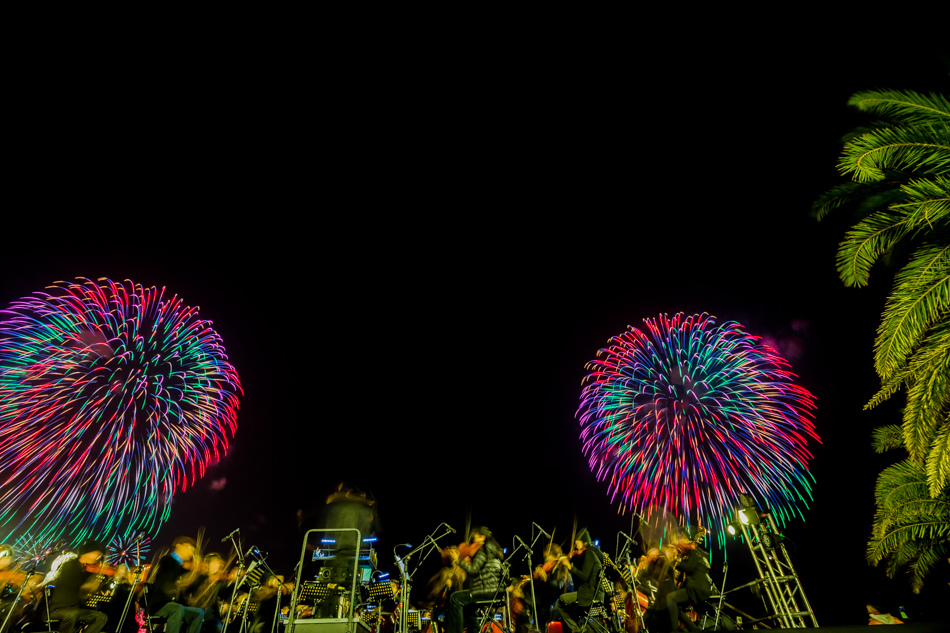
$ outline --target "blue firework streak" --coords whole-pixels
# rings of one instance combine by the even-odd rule
[[[807,449],[808,438],[818,440],[812,417],[815,396],[794,383],[788,363],[758,337],[747,334],[737,322],[719,324],[708,314],[686,316],[680,313],[671,318],[666,315],[644,320],[644,329],[632,328],[610,339],[586,368],[578,415],[584,452],[597,479],[608,483],[611,498],[627,508],[648,516],[655,511],[671,512],[684,522],[693,520],[720,530],[733,519],[739,493],[751,493],[763,508],[769,508],[783,525],[793,515],[801,516],[800,505],[808,506],[813,479],[807,469],[811,454]]]

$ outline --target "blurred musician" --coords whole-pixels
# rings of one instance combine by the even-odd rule
[[[661,548],[652,548],[642,557],[638,566],[637,577],[641,587],[654,588],[652,604],[644,613],[644,620],[648,629],[652,631],[671,630],[666,609],[668,596],[677,590],[674,580],[674,566],[678,561],[678,551],[674,546],[666,545]]]
[[[505,595],[505,589],[502,585],[501,572],[503,555],[501,547],[488,528],[483,526],[473,529],[471,540],[472,545],[478,548],[472,559],[460,558],[458,550],[450,554],[454,558],[454,562],[467,573],[467,588],[453,592],[449,598],[449,604],[446,615],[446,633],[462,633],[463,624],[468,624],[468,629],[471,633],[477,630],[477,624],[474,620],[474,609],[469,605],[480,600],[503,599]]]
[[[257,610],[249,627],[250,633],[262,633],[270,630],[278,609],[278,605],[289,601],[293,586],[292,582],[284,582],[283,576],[270,574],[261,586],[253,591],[251,597],[252,602],[258,603]]]
[[[86,626],[83,633],[100,633],[108,619],[107,614],[80,606],[81,601],[98,589],[102,577],[86,571],[85,566],[102,566],[103,547],[92,541],[88,541],[78,548],[77,555],[69,554],[61,560],[59,565],[49,573],[43,583],[54,587],[49,602],[50,618],[60,621],[59,628],[60,633],[75,633],[78,623],[83,622]]]
[[[701,605],[711,595],[711,580],[708,574],[709,567],[708,554],[698,547],[698,542],[705,534],[705,528],[700,527],[699,535],[693,539],[683,538],[677,541],[675,545],[678,555],[677,571],[683,575],[684,579],[680,588],[670,593],[667,597],[667,610],[672,624],[675,628],[680,620],[689,632],[699,630],[689,617],[685,615],[680,619],[680,607],[691,603],[694,607]]]
[[[556,601],[556,608],[564,623],[574,632],[580,631],[581,627],[577,621],[578,617],[584,616],[594,601],[602,600],[604,591],[600,580],[600,576],[603,566],[603,554],[599,548],[592,545],[588,531],[584,529],[576,538],[571,560],[566,562],[577,591],[564,594]]]
[[[196,574],[187,571],[185,564],[191,566],[196,550],[195,540],[186,536],[178,536],[173,542],[171,552],[160,559],[154,579],[154,589],[149,596],[148,603],[150,615],[166,618],[165,633],[179,633],[183,621],[187,626],[187,633],[199,633],[204,619],[204,613],[202,609],[186,606],[176,601],[182,588],[191,584]]]
[[[556,600],[563,594],[573,591],[573,585],[570,572],[568,559],[564,555],[560,546],[552,542],[547,545],[544,550],[544,562],[536,567],[533,572],[536,605],[538,610],[538,621],[541,631],[545,631],[547,623],[552,620],[552,608]]]
[[[17,568],[16,561],[13,548],[8,545],[0,545],[0,593],[4,598],[11,589],[15,593],[25,578],[25,574]]]
[[[204,613],[204,623],[202,628],[205,633],[215,633],[223,627],[220,604],[221,599],[230,600],[230,592],[222,596],[222,591],[228,584],[228,574],[225,561],[220,554],[212,552],[202,557],[200,565],[200,572],[195,581],[188,589],[186,600],[189,606],[201,609]]]
[[[126,564],[119,564],[114,569],[114,574],[110,583],[111,597],[108,602],[99,606],[108,617],[110,623],[116,624],[121,620],[124,612],[126,617],[123,621],[121,633],[136,633],[138,629],[138,624],[135,620],[134,596],[131,604],[129,600],[129,593],[133,591],[133,585],[136,579],[136,572]],[[130,612],[125,612],[127,604],[130,608]],[[110,629],[114,628],[110,624]]]

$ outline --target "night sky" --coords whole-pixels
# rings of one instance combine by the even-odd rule
[[[839,54],[841,44],[727,40],[658,52],[645,46],[527,47],[511,56],[443,58],[421,51],[378,59],[358,73],[333,70],[308,75],[251,64],[204,81],[198,72],[174,78],[157,61],[126,77],[121,99],[108,71],[91,77],[67,66],[59,76],[76,107],[64,114],[46,102],[31,115],[38,129],[12,179],[16,187],[0,261],[0,303],[6,304],[58,280],[104,277],[166,287],[213,322],[243,383],[237,431],[228,454],[195,488],[177,495],[170,519],[153,539],[158,546],[203,527],[212,543],[239,526],[245,542],[269,551],[273,568],[290,572],[300,548],[295,512],[317,506],[341,479],[371,491],[379,501],[381,566],[390,568],[394,544],[418,544],[443,521],[463,532],[466,520],[490,526],[509,549],[513,534],[529,539],[532,520],[568,539],[574,515],[613,553],[616,530],[631,526],[586,467],[575,417],[585,364],[614,335],[662,312],[709,313],[774,341],[817,402],[814,499],[804,521],[787,526],[791,555],[821,625],[864,623],[867,600],[924,610],[946,591],[946,564],[916,598],[903,578],[890,581],[864,561],[876,474],[895,457],[872,455],[868,442],[873,426],[897,421],[902,396],[870,413],[861,409],[878,387],[872,364],[872,342],[893,270],[875,268],[869,289],[846,289],[836,276],[834,252],[852,218],[846,210],[819,225],[810,215],[810,202],[838,180],[835,169],[842,134],[864,119],[845,105],[849,94],[861,89],[892,88],[947,92],[947,56],[935,47],[875,53],[857,63]],[[738,541],[729,545],[729,588],[753,580],[748,551]],[[714,578],[721,581],[721,551],[713,548]]]

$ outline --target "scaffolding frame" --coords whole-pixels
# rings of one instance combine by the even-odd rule
[[[773,516],[769,513],[761,513],[759,524],[750,524],[740,523],[745,541],[754,560],[760,579],[759,583],[763,586],[773,612],[771,617],[779,622],[782,628],[799,628],[818,627],[814,612],[806,597]]]

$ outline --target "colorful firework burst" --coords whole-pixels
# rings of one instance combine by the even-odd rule
[[[118,536],[109,544],[108,549],[107,560],[111,565],[116,566],[124,564],[131,568],[137,566],[140,562],[150,550],[151,544],[151,538],[144,534],[141,538],[136,539],[135,537],[129,538]]]
[[[55,549],[57,544],[48,538],[41,540],[34,538],[30,533],[24,533],[16,538],[13,546],[15,550],[21,557],[21,564],[25,566],[34,566],[45,560]]]
[[[228,360],[221,340],[208,322],[197,317],[198,309],[184,305],[177,295],[167,299],[165,291],[127,282],[81,280],[77,283],[62,282],[15,302],[0,312],[0,457],[5,465],[0,481],[0,525],[11,525],[11,530],[28,531],[41,541],[63,538],[75,543],[94,536],[107,542],[116,536],[155,531],[168,517],[173,493],[194,484],[208,466],[227,451],[229,436],[234,436],[240,386],[237,373]]]
[[[688,316],[681,314],[644,320],[644,329],[632,328],[613,338],[587,366],[578,414],[584,453],[599,481],[607,481],[612,499],[629,509],[647,515],[669,511],[684,522],[695,521],[720,530],[734,519],[740,492],[752,494],[763,509],[768,508],[782,525],[811,499],[811,477],[806,468],[811,455],[807,448],[808,437],[818,440],[811,413],[815,407],[813,394],[793,383],[789,364],[759,338],[748,334],[735,321],[719,325],[707,314]]]

